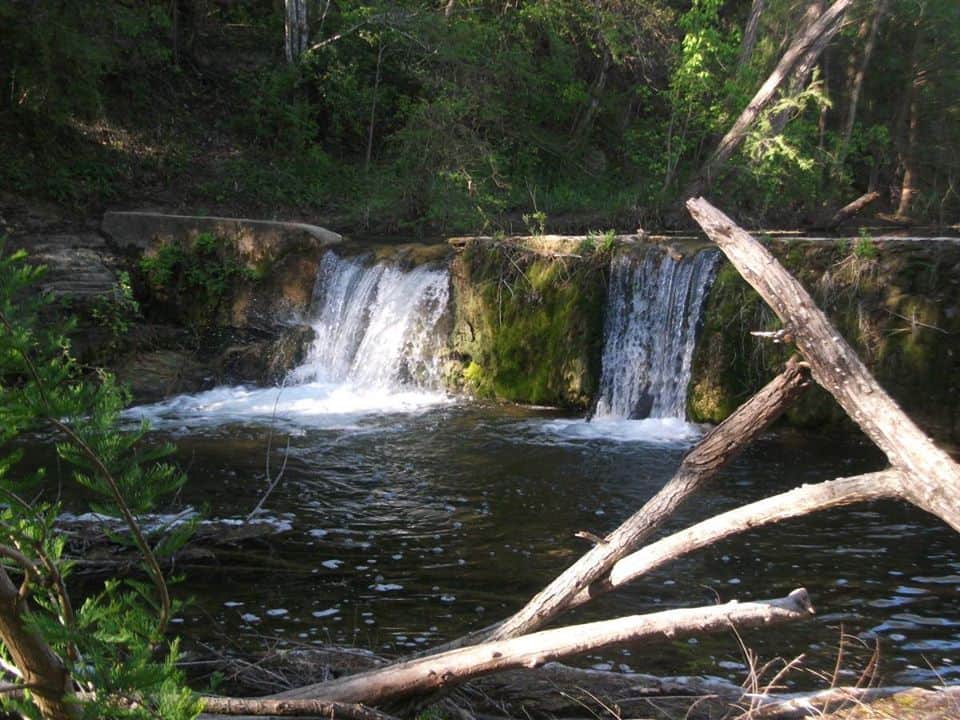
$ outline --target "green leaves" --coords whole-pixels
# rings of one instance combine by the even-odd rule
[[[144,443],[145,425],[135,432],[119,432],[118,421],[126,396],[108,373],[83,371],[71,357],[63,329],[39,320],[48,300],[29,290],[43,270],[26,265],[23,253],[4,254],[0,243],[0,461],[0,545],[7,547],[2,564],[8,574],[31,581],[23,584],[22,619],[50,645],[84,689],[94,690],[94,699],[83,704],[84,717],[188,719],[199,714],[199,704],[176,667],[177,643],[164,647],[164,629],[173,607],[155,555],[172,553],[188,539],[194,523],[190,522],[158,530],[157,553],[149,546],[134,515],[154,511],[158,503],[181,487],[186,479],[167,459],[171,446],[149,446]],[[63,558],[66,540],[54,527],[62,507],[43,498],[58,489],[47,487],[42,469],[31,473],[18,471],[23,452],[12,445],[26,430],[58,435],[57,455],[73,473],[73,480],[90,492],[95,511],[122,518],[129,533],[127,541],[142,551],[145,571],[152,582],[110,580],[75,612],[64,584],[73,564]],[[31,716],[35,714],[28,704],[3,696],[0,703]]]

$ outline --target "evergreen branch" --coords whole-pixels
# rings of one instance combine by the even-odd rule
[[[160,612],[157,631],[162,635],[165,631],[169,622],[171,611],[171,600],[168,588],[155,554],[144,536],[140,527],[124,498],[116,480],[101,458],[77,433],[74,429],[52,414],[53,406],[48,397],[40,374],[28,353],[21,347],[17,347],[16,351],[20,355],[37,387],[41,399],[48,413],[47,422],[62,433],[93,465],[107,484],[113,499],[138,548],[142,554],[152,580],[157,589],[160,599]],[[14,335],[14,328],[4,313],[0,310],[0,322],[10,334]]]

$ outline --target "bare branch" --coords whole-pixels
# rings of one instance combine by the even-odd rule
[[[408,696],[456,686],[473,678],[510,669],[533,669],[560,658],[596,651],[629,643],[650,643],[668,641],[692,635],[724,631],[732,626],[740,628],[757,627],[809,618],[814,612],[806,591],[798,588],[785,598],[753,602],[732,602],[722,605],[671,610],[653,614],[633,616],[548,630],[510,639],[489,642],[408,661],[335,680],[286,691],[272,697],[279,699],[314,698],[344,702],[360,702],[377,705]]]

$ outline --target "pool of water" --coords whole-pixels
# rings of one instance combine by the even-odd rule
[[[181,499],[213,517],[243,517],[258,504],[272,477],[283,468],[283,476],[262,507],[265,515],[286,520],[292,529],[272,539],[220,556],[218,563],[180,566],[185,579],[176,591],[193,599],[176,622],[185,635],[214,644],[247,647],[335,642],[395,655],[423,648],[505,618],[589,547],[575,532],[608,533],[667,481],[702,429],[675,420],[586,423],[548,410],[479,404],[426,393],[391,403],[342,400],[342,413],[318,408],[335,389],[318,387],[287,392],[226,389],[149,408],[156,438],[173,440],[190,479]],[[936,519],[900,503],[875,503],[811,516],[730,539],[670,565],[570,615],[571,622],[724,601],[780,597],[799,585],[808,588],[819,614],[810,622],[744,635],[744,641],[764,659],[807,654],[806,666],[832,671],[841,632],[880,644],[881,672],[886,683],[960,681],[960,538]],[[678,529],[717,512],[806,483],[882,468],[884,458],[864,439],[775,430],[756,443],[683,508],[663,532]],[[736,637],[726,634],[648,647],[632,647],[580,660],[588,665],[666,674],[702,672],[742,679],[743,659]]]

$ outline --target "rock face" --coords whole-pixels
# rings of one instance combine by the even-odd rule
[[[164,248],[177,247],[189,255],[201,237],[214,238],[219,262],[234,264],[241,273],[240,282],[231,282],[230,290],[215,307],[204,309],[209,314],[215,313],[217,323],[231,327],[267,331],[282,320],[299,321],[309,308],[319,259],[325,250],[342,242],[341,235],[317,226],[299,223],[200,216],[169,215],[149,212],[107,212],[102,220],[102,232],[119,251],[130,253],[135,257],[156,257]],[[182,308],[184,300],[176,297],[173,304]]]
[[[552,243],[549,250],[517,239],[500,241],[481,238],[453,241],[463,249],[451,263],[454,314],[454,325],[451,335],[450,383],[480,396],[516,402],[586,409],[598,387],[603,326],[603,305],[606,285],[605,270],[609,256],[589,247],[580,248],[583,238],[567,238],[564,245]]]
[[[882,239],[849,241],[805,239],[769,240],[768,247],[806,287],[844,337],[850,342],[883,386],[906,411],[936,435],[956,440],[960,435],[960,239]],[[695,356],[693,376],[689,390],[689,414],[693,420],[717,422],[729,415],[738,405],[771,378],[793,350],[749,335],[750,331],[780,327],[773,314],[730,265],[725,263],[719,272],[706,307],[703,330]],[[825,392],[817,388],[807,393],[788,414],[788,420],[798,425],[819,425],[843,419],[843,414]]]
[[[85,362],[111,367],[130,386],[136,402],[149,402],[173,394],[200,391],[222,382],[274,383],[301,360],[313,337],[312,329],[301,324],[310,307],[318,264],[326,249],[341,242],[339,234],[308,224],[135,212],[106,213],[99,232],[45,233],[17,236],[10,245],[27,249],[33,261],[48,266],[40,288],[62,302],[51,307],[59,314],[64,308],[81,319],[74,338],[75,350]]]
[[[117,284],[116,270],[119,264],[118,259],[110,253],[103,237],[93,233],[78,233],[30,236],[22,236],[14,241],[13,246],[28,250],[32,262],[46,266],[46,272],[41,281],[41,289],[59,299],[86,305],[97,298],[112,296]]]
[[[192,352],[169,349],[161,349],[135,353],[124,358],[124,362],[116,367],[115,372],[118,380],[126,385],[137,402],[141,403],[158,401],[170,396],[185,393],[193,393],[213,387],[216,383],[216,378],[209,365],[198,360]]]

